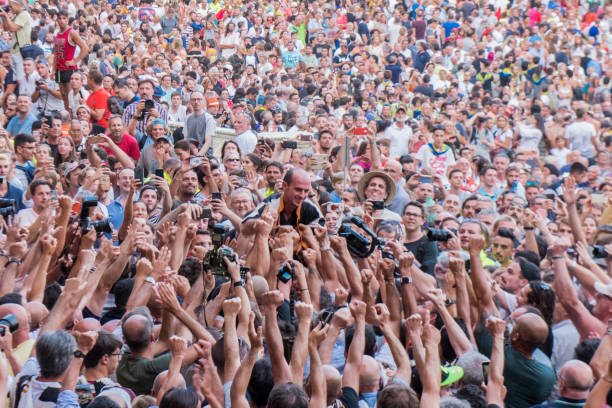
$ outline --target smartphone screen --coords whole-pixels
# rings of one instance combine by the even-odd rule
[[[140,167],[136,167],[134,172],[135,176],[134,177],[139,180],[141,184],[144,183],[144,169]]]

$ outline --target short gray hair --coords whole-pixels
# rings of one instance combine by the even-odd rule
[[[73,354],[76,349],[77,344],[73,336],[63,330],[45,332],[40,336],[36,344],[36,354],[37,360],[40,366],[40,372],[43,377],[48,378],[60,377],[68,367],[73,358]]]
[[[440,408],[470,408],[471,405],[467,401],[459,399],[455,397],[444,397],[440,399]]]

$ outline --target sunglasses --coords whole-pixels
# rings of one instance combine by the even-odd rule
[[[526,187],[530,187],[532,186],[539,187],[539,182],[535,181],[529,181],[526,183]]]

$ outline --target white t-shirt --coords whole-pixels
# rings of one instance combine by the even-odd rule
[[[387,128],[384,133],[384,138],[390,140],[389,153],[391,157],[399,157],[405,154],[409,154],[408,145],[409,141],[412,136],[412,130],[410,126],[405,125],[401,128],[398,127],[396,123]]]
[[[251,130],[247,130],[247,131],[240,134],[234,140],[239,146],[243,156],[254,151],[257,143],[257,137]]]
[[[446,180],[446,171],[448,167],[455,164],[455,158],[452,149],[448,148],[445,152],[436,154],[433,153],[428,144],[421,147],[417,153],[416,157],[422,165],[420,166],[433,170],[435,174],[441,176],[443,180]]]
[[[17,214],[17,222],[20,227],[28,228],[35,222],[39,215],[31,208],[21,209]]]

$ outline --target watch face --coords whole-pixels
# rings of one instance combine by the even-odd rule
[[[77,358],[84,358],[85,356],[85,355],[82,351],[78,350],[77,350],[74,352],[74,356]]]

